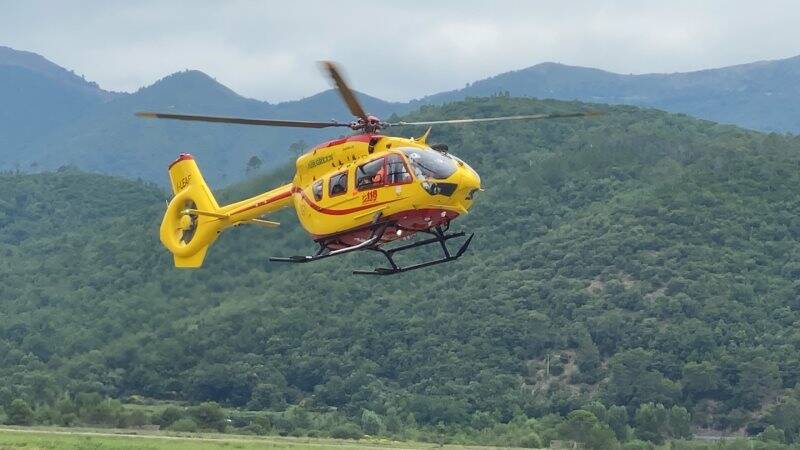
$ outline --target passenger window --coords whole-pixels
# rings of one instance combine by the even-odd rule
[[[411,181],[411,176],[408,171],[405,163],[402,157],[397,154],[392,154],[387,157],[387,184],[394,185],[407,183]]]
[[[358,167],[356,170],[357,188],[360,190],[370,189],[382,186],[384,184],[385,180],[384,158],[380,158]]]
[[[343,172],[338,174],[331,176],[329,183],[329,196],[334,196],[344,194],[347,190],[348,176],[347,172]]]
[[[318,201],[322,200],[323,194],[323,180],[319,179],[321,180],[316,181],[312,186],[312,191],[315,199]]]

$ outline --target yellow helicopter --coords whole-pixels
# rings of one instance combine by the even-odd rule
[[[149,112],[135,113],[139,117],[253,125],[310,128],[344,127],[356,132],[351,135],[319,144],[296,160],[296,173],[292,182],[251,198],[223,206],[218,204],[191,155],[183,153],[168,167],[174,196],[168,206],[160,228],[160,240],[173,255],[175,267],[194,268],[202,266],[208,248],[225,228],[251,223],[273,228],[280,225],[263,217],[285,207],[294,207],[302,226],[318,245],[318,250],[310,256],[272,257],[270,261],[304,263],[365,249],[385,255],[390,267],[353,271],[357,274],[389,275],[452,261],[464,254],[474,235],[470,235],[454,253],[446,246],[447,240],[465,236],[465,232],[449,233],[450,222],[469,211],[482,184],[478,173],[462,160],[449,153],[446,145],[427,145],[430,128],[419,138],[405,138],[382,135],[380,130],[393,126],[456,124],[496,121],[548,119],[597,115],[593,112],[523,115],[502,117],[389,123],[367,114],[335,65],[325,61],[322,65],[357,121],[347,123],[243,118]],[[439,245],[444,255],[438,259],[402,267],[395,262],[394,254],[426,245]],[[411,240],[418,232],[429,236],[421,240]],[[408,241],[400,245],[385,245],[396,240]]]

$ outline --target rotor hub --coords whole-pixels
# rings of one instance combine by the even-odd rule
[[[383,123],[377,116],[370,115],[365,118],[360,118],[356,121],[351,123],[350,126],[354,131],[361,131],[365,133],[373,133],[379,131],[382,127]]]

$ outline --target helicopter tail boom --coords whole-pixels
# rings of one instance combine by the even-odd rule
[[[163,244],[173,255],[176,268],[196,268],[202,265],[208,248],[225,228],[247,223],[269,228],[278,227],[279,223],[260,218],[264,215],[292,205],[293,184],[287,184],[254,197],[220,207],[191,155],[183,154],[168,168],[174,196],[169,203],[161,225],[160,237]]]

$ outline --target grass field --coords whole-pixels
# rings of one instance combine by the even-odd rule
[[[410,449],[441,448],[454,450],[461,449],[486,449],[491,447],[462,446],[450,445],[440,446],[436,444],[412,442],[392,442],[384,440],[370,440],[354,441],[327,439],[279,437],[259,437],[240,435],[202,434],[171,435],[145,432],[132,433],[121,430],[104,430],[53,428],[22,428],[0,427],[0,449],[47,449],[70,450],[85,449],[108,450],[128,450],[137,449],[158,450],[167,449],[171,450],[264,449],[288,449],[292,450],[309,449],[319,450],[324,449]]]

